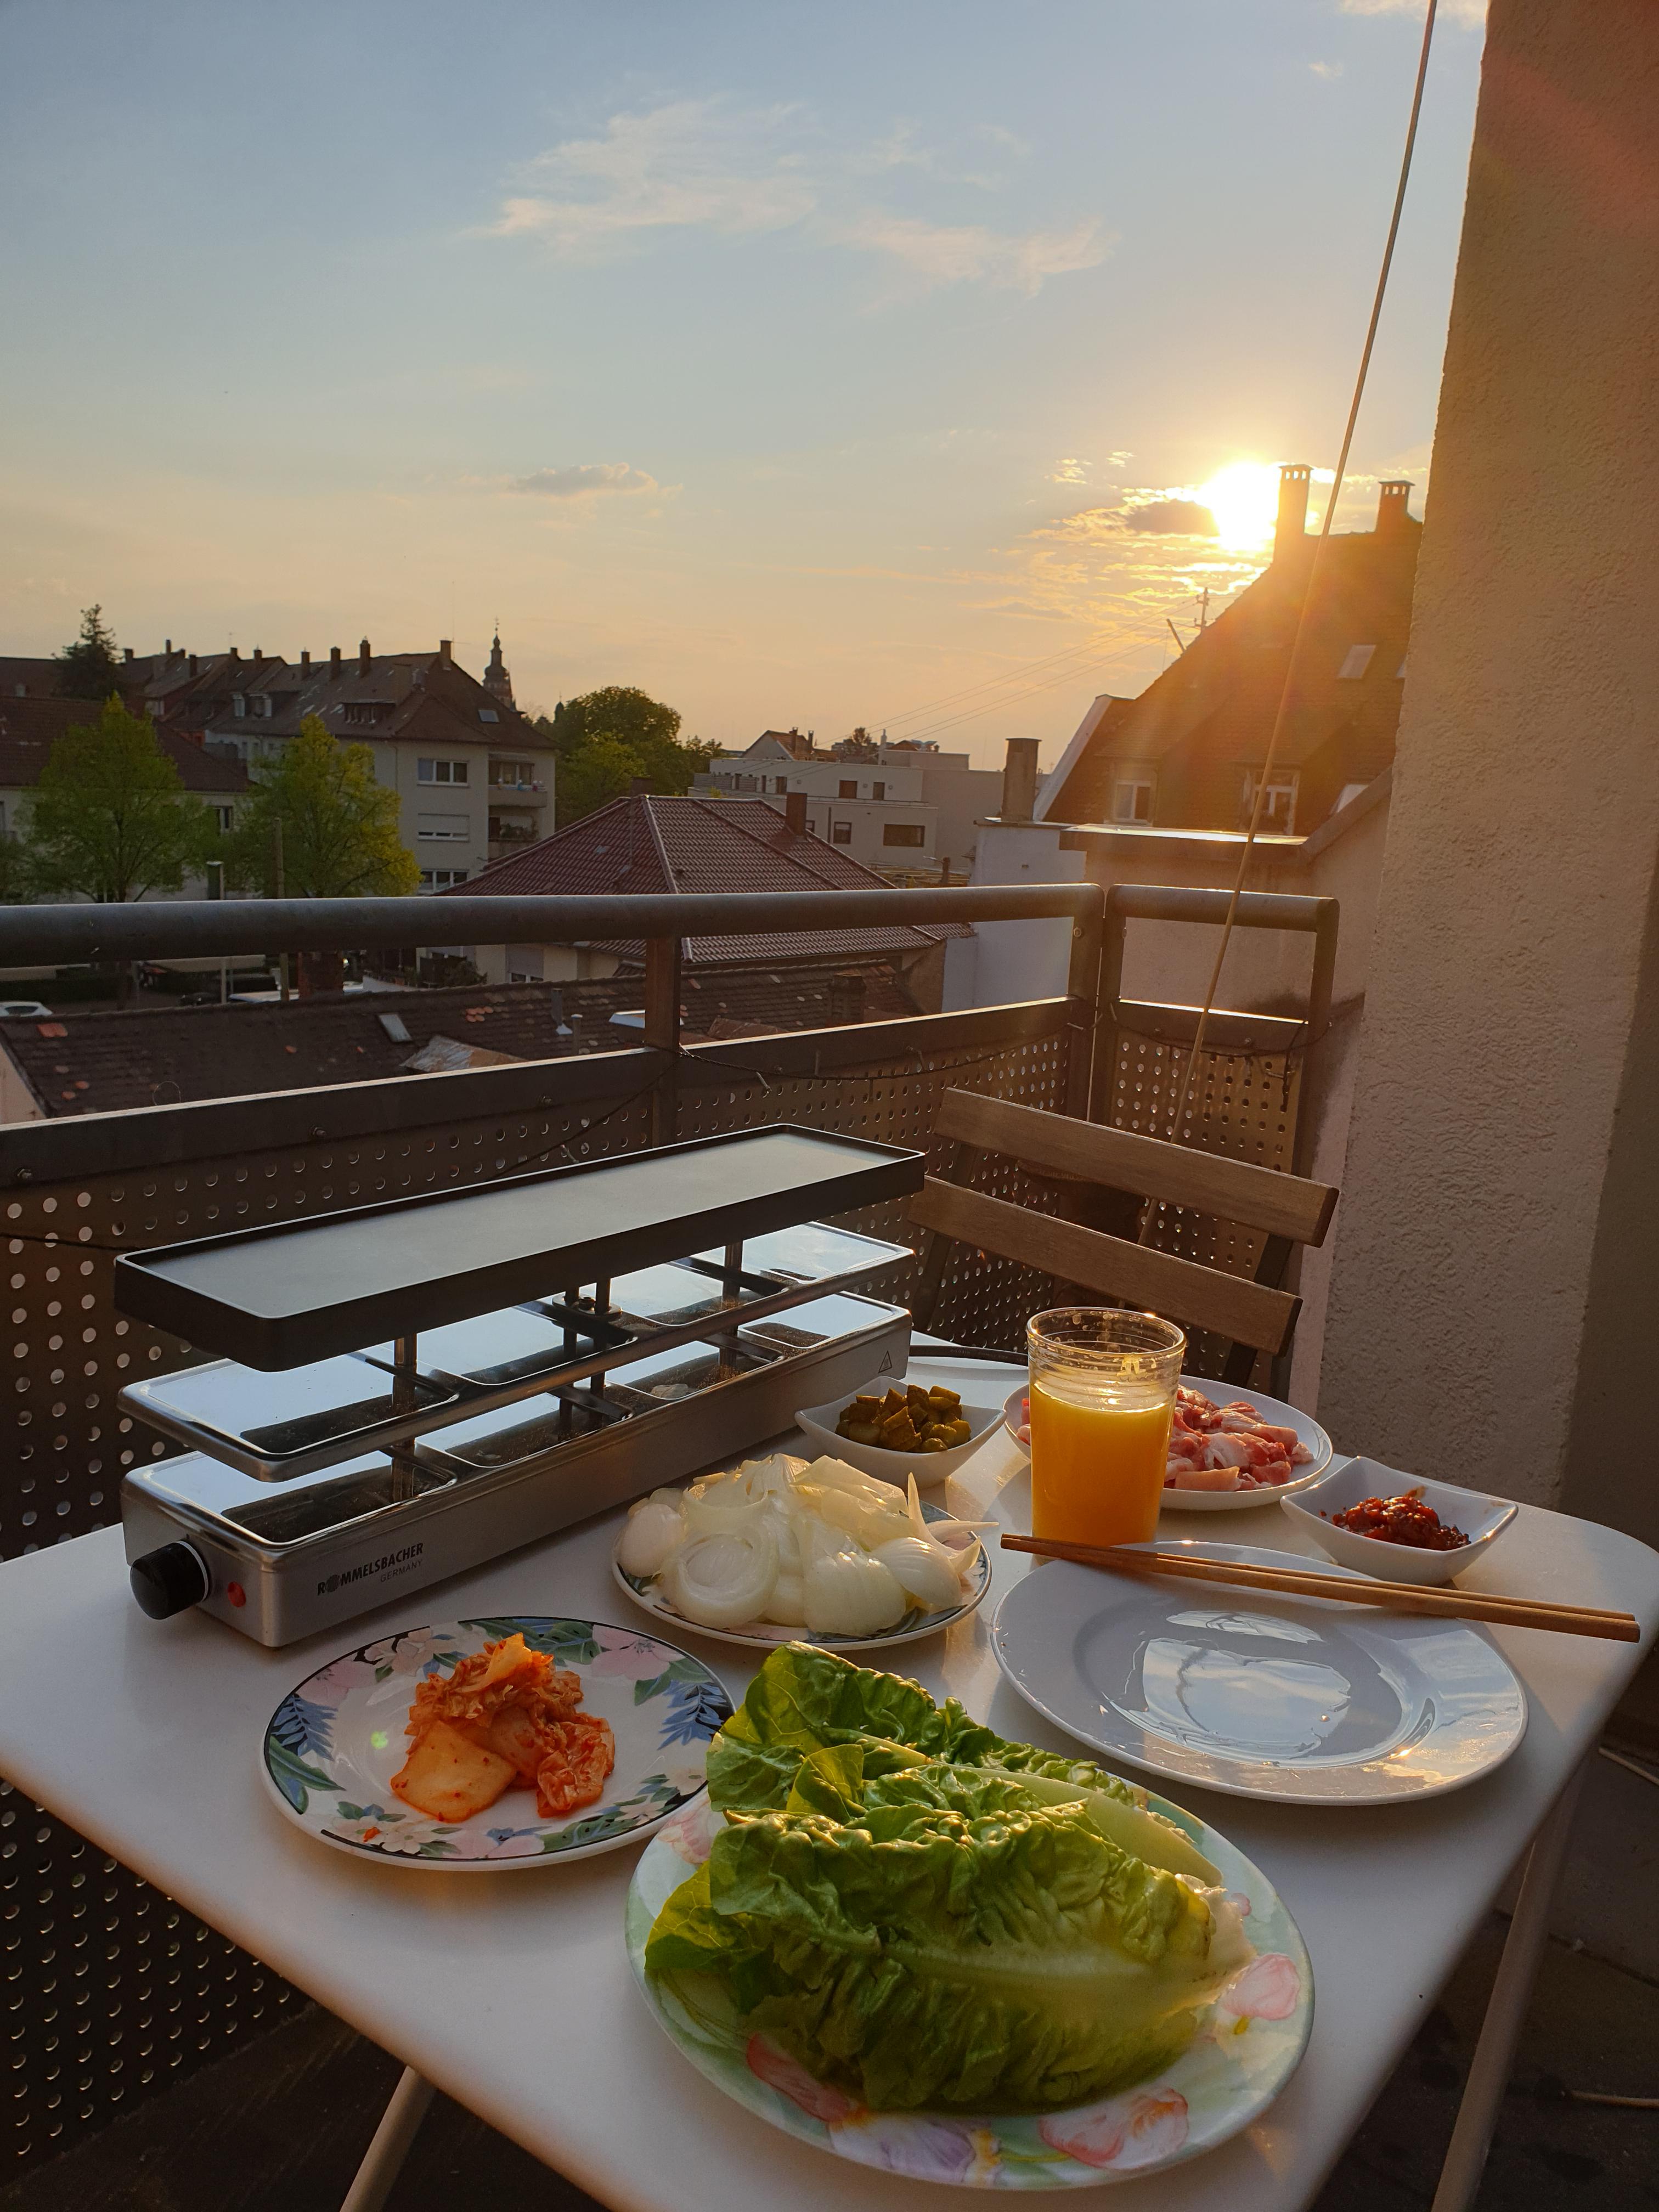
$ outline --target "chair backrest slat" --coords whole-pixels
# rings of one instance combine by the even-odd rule
[[[1049,1275],[1155,1311],[1187,1327],[1206,1329],[1276,1356],[1289,1346],[1301,1303],[1295,1295],[1042,1213],[930,1176],[909,1206],[911,1219],[945,1237],[1030,1266]]]
[[[938,1137],[1015,1158],[1028,1165],[1194,1209],[1304,1244],[1322,1243],[1337,1201],[1337,1189],[1309,1179],[1156,1139],[955,1089],[945,1092],[935,1126]]]

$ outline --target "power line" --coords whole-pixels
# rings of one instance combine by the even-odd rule
[[[1438,0],[1429,0],[1398,180],[1382,262],[1331,491],[1324,508],[1265,758],[1256,785],[1244,842],[1213,967],[1194,1031],[1170,1133],[1177,1141],[1243,888],[1278,746],[1288,717],[1321,567],[1340,495],[1385,298],[1412,165],[1431,52]],[[1147,1230],[1153,1217],[1149,1208]]]

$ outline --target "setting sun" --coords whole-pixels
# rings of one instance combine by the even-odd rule
[[[1227,465],[1199,489],[1198,496],[1213,514],[1220,543],[1231,548],[1249,549],[1264,544],[1273,535],[1277,513],[1279,488],[1279,470],[1269,464],[1241,460]]]

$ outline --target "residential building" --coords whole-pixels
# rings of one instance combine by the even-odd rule
[[[636,793],[613,801],[536,845],[492,864],[468,889],[483,893],[519,896],[884,888],[884,875],[859,862],[846,848],[814,835],[807,823],[809,804],[804,793],[781,793],[777,807],[756,797],[727,799],[695,793],[681,798]],[[683,950],[687,975],[754,969],[766,972],[876,960],[901,979],[915,1003],[925,1008],[938,1006],[945,940],[963,932],[959,925],[938,928],[892,927],[812,933],[810,937],[688,939]],[[472,947],[471,958],[491,981],[601,977],[641,969],[644,948],[637,941],[573,945],[551,943]]]
[[[134,665],[136,690],[162,730],[188,738],[207,753],[253,768],[276,757],[307,715],[316,714],[334,737],[368,746],[378,780],[398,793],[402,839],[417,858],[422,890],[437,891],[466,882],[499,855],[536,841],[553,818],[554,756],[551,745],[516,708],[498,635],[482,680],[460,667],[447,639],[435,650],[375,654],[366,638],[353,656],[334,647],[325,662],[303,651],[296,663],[255,650],[207,656],[171,652]]]
[[[891,880],[936,882],[947,873],[963,874],[972,860],[979,818],[994,810],[1000,782],[997,772],[973,770],[967,754],[942,754],[933,744],[845,739],[826,752],[793,730],[766,732],[742,753],[722,756],[695,780],[694,790],[736,797],[759,797],[779,810],[790,794],[805,795],[809,830]]]
[[[1271,562],[1139,696],[1127,700],[1104,695],[1093,702],[1032,810],[1036,820],[1229,831],[1249,822],[1299,624],[1303,627],[1296,690],[1281,731],[1260,827],[1280,835],[1310,834],[1391,763],[1400,711],[1421,524],[1408,513],[1409,482],[1385,480],[1371,532],[1334,534],[1327,542],[1312,604],[1304,611],[1317,541],[1304,530],[1310,471],[1301,465],[1282,468],[1279,520]]]
[[[97,702],[38,694],[23,687],[21,678],[9,690],[0,689],[0,834],[17,832],[29,797],[58,739],[70,728],[95,721],[100,710]],[[222,830],[234,825],[236,807],[249,790],[248,778],[238,762],[214,757],[178,734],[160,727],[156,737],[162,750],[178,769],[182,789],[212,807]],[[197,881],[185,884],[181,896],[201,896],[205,886]]]

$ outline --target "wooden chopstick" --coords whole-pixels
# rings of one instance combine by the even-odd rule
[[[1179,1553],[1074,1544],[1004,1532],[1002,1548],[1062,1559],[1089,1567],[1146,1577],[1171,1577],[1370,1606],[1407,1613],[1462,1619],[1627,1642],[1640,1641],[1641,1626],[1631,1613],[1412,1584],[1399,1584],[1369,1577],[1340,1577],[1322,1572],[1218,1561]]]

